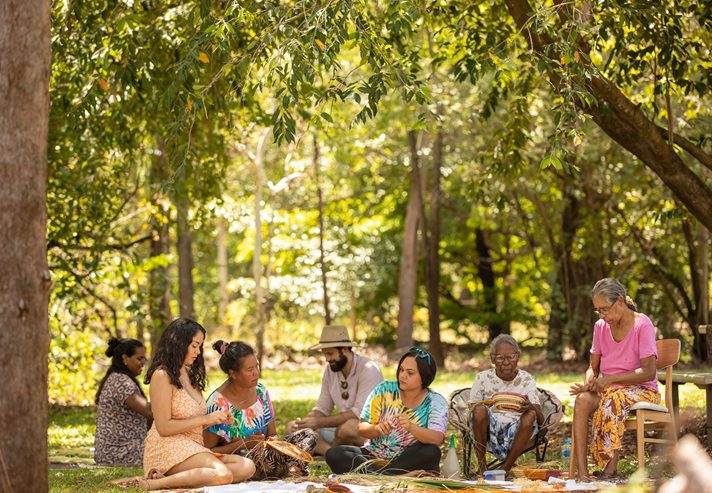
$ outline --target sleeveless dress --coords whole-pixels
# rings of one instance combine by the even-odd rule
[[[203,426],[198,426],[182,433],[170,436],[161,436],[157,431],[155,421],[149,431],[144,443],[144,459],[143,463],[145,477],[150,478],[156,475],[163,475],[174,466],[182,462],[188,458],[199,453],[213,453],[203,445]],[[206,414],[206,402],[197,403],[185,389],[173,389],[171,408],[172,419],[183,419]]]

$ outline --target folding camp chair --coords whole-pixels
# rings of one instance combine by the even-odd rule
[[[473,453],[475,445],[470,424],[470,418],[471,412],[469,407],[470,387],[453,391],[449,397],[449,423],[460,432],[462,438],[463,458],[463,472],[466,477],[470,476],[473,469]],[[563,406],[557,397],[548,390],[537,388],[541,407],[544,420],[537,433],[531,440],[523,452],[534,450],[537,462],[544,462],[549,442],[547,436],[548,431],[560,422],[563,416]],[[503,462],[495,459],[486,465],[490,469],[496,468]]]

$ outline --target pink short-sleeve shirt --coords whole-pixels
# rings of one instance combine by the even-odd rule
[[[638,314],[632,328],[621,342],[616,342],[612,335],[610,327],[604,320],[598,320],[594,327],[593,341],[590,353],[601,355],[600,371],[604,375],[613,375],[633,371],[640,368],[640,360],[653,355],[657,358],[656,337],[656,330],[650,319],[645,314]],[[641,384],[658,391],[657,374],[654,379]]]

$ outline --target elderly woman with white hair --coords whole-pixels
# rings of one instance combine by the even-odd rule
[[[512,336],[503,334],[496,337],[490,344],[490,358],[494,368],[481,372],[475,377],[471,391],[470,402],[472,407],[471,426],[478,464],[478,474],[482,474],[486,468],[485,456],[487,449],[499,459],[504,461],[500,469],[510,471],[530,440],[537,432],[544,418],[540,406],[538,393],[534,377],[530,373],[517,368],[520,355],[518,343]]]
[[[597,281],[591,292],[592,302],[599,319],[594,325],[593,340],[590,352],[590,363],[582,384],[572,385],[570,393],[576,396],[573,421],[574,453],[576,459],[577,479],[588,480],[587,457],[586,450],[589,418],[593,415],[593,439],[590,445],[590,451],[597,466],[604,467],[600,477],[607,479],[614,477],[622,445],[621,439],[625,429],[625,421],[631,406],[639,400],[657,404],[661,401],[657,384],[656,361],[657,357],[656,330],[650,319],[641,313],[620,282],[611,277]]]

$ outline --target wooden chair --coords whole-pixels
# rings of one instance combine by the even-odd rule
[[[677,441],[677,430],[672,398],[673,393],[670,383],[665,388],[665,406],[644,402],[638,402],[631,407],[631,411],[625,423],[626,430],[636,429],[638,466],[641,470],[645,464],[645,458],[644,449],[645,443],[661,443],[674,445]],[[682,345],[678,339],[663,339],[656,342],[658,355],[656,366],[657,370],[666,369],[666,382],[672,382],[672,368],[679,360]],[[667,427],[670,438],[649,438],[645,436],[645,431],[666,429]]]
[[[629,416],[625,423],[626,430],[636,429],[638,468],[643,469],[645,462],[644,449],[645,443],[658,443],[675,444],[677,440],[677,431],[673,403],[673,393],[671,384],[665,386],[664,406],[645,402],[638,402],[631,407]],[[656,341],[658,355],[656,363],[656,370],[666,369],[666,382],[671,382],[672,367],[680,360],[681,344],[678,339],[663,339]],[[671,438],[645,438],[645,431],[665,429],[667,427]],[[574,443],[572,447],[569,468],[570,474],[575,473]]]

